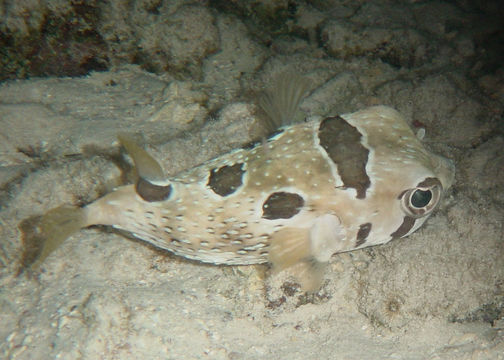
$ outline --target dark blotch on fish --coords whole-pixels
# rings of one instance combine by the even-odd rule
[[[427,178],[418,184],[417,187],[427,187],[427,188],[435,186],[440,186],[442,189],[442,185],[441,183],[437,178],[433,178],[429,177],[430,178]]]
[[[172,190],[172,186],[170,185],[162,186],[153,184],[143,178],[139,178],[136,184],[135,189],[139,196],[143,199],[148,202],[152,202],[163,201],[169,198]]]
[[[245,171],[242,169],[243,163],[238,163],[231,166],[226,165],[217,169],[212,169],[210,175],[207,185],[217,194],[221,196],[225,196],[229,195],[233,193],[241,186],[243,182],[242,178]]]
[[[345,187],[349,187],[354,188],[357,192],[357,199],[364,199],[366,196],[366,191],[369,187],[371,183],[366,171],[366,165],[368,160],[369,150],[364,147],[361,143],[362,134],[354,127],[348,123],[340,116],[330,117],[323,120],[320,125],[318,134],[321,146],[324,148],[328,155],[337,166],[339,175],[340,175]]]
[[[262,217],[270,220],[279,219],[287,219],[292,217],[298,213],[301,209],[304,204],[303,198],[299,195],[294,193],[280,192],[276,192],[271,194],[263,204],[263,215]]]
[[[372,224],[370,223],[365,223],[361,225],[360,224],[359,230],[356,237],[357,241],[356,243],[356,247],[358,247],[364,244],[365,243],[370,232],[372,227]]]
[[[399,228],[394,232],[391,235],[392,238],[399,238],[405,235],[412,229],[415,224],[415,218],[409,216],[405,216],[403,222]]]

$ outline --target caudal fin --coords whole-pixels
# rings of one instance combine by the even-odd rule
[[[31,268],[33,270],[37,270],[46,258],[55,250],[69,237],[87,225],[86,212],[83,208],[74,207],[65,205],[52,209],[42,216],[36,225],[34,230],[29,232],[22,228],[24,235],[25,255],[23,261],[23,266]]]

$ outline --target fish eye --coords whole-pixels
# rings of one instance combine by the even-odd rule
[[[399,197],[403,211],[409,216],[416,218],[424,217],[432,212],[436,207],[441,197],[442,190],[442,186],[439,180],[435,178],[428,178],[417,185],[417,187],[404,191]]]
[[[411,196],[410,201],[411,205],[416,208],[422,208],[428,205],[431,200],[433,195],[431,190],[426,190],[426,191],[418,189],[413,192]]]

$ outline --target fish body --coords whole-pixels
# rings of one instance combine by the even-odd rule
[[[241,265],[271,263],[278,269],[298,267],[297,276],[308,290],[320,285],[320,270],[333,254],[386,243],[392,239],[407,236],[421,226],[439,204],[442,194],[453,183],[454,167],[450,161],[427,150],[398,112],[386,106],[374,106],[354,113],[310,120],[302,123],[283,126],[268,139],[230,152],[171,178],[165,177],[160,165],[148,154],[124,135],[120,140],[135,162],[139,177],[137,184],[124,186],[81,209],[56,209],[44,217],[42,229],[56,240],[44,250],[41,260],[66,237],[77,229],[96,224],[108,225],[131,232],[135,237],[186,258],[214,264]]]
[[[449,161],[428,151],[416,136],[399,113],[389,107],[377,106],[350,114],[314,120],[281,128],[273,137],[252,147],[237,149],[154,186],[167,191],[142,197],[142,188],[137,184],[122,187],[86,207],[86,225],[103,224],[131,232],[134,236],[186,258],[214,264],[243,265],[272,262],[283,268],[302,261],[325,263],[335,253],[381,244],[410,234],[422,224],[437,206],[444,190],[450,187],[453,180],[453,167]]]

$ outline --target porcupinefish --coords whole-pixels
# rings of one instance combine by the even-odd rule
[[[42,219],[40,227],[48,239],[36,264],[40,264],[65,238],[81,228],[97,224],[107,225],[130,232],[136,237],[182,257],[212,264],[241,265],[271,263],[275,269],[291,268],[305,290],[316,289],[320,284],[322,270],[333,254],[386,243],[393,239],[407,236],[420,227],[438,205],[443,193],[453,183],[454,169],[452,162],[427,150],[400,114],[388,106],[374,106],[353,113],[312,119],[301,123],[282,126],[266,140],[230,152],[171,178],[166,177],[159,163],[127,136],[120,136],[119,140],[133,159],[138,173],[137,184],[123,186],[82,208],[64,206],[49,211]],[[282,117],[296,107],[305,91],[303,83],[287,82],[288,89],[278,95],[271,93],[263,103],[264,110],[277,122],[284,122]]]

